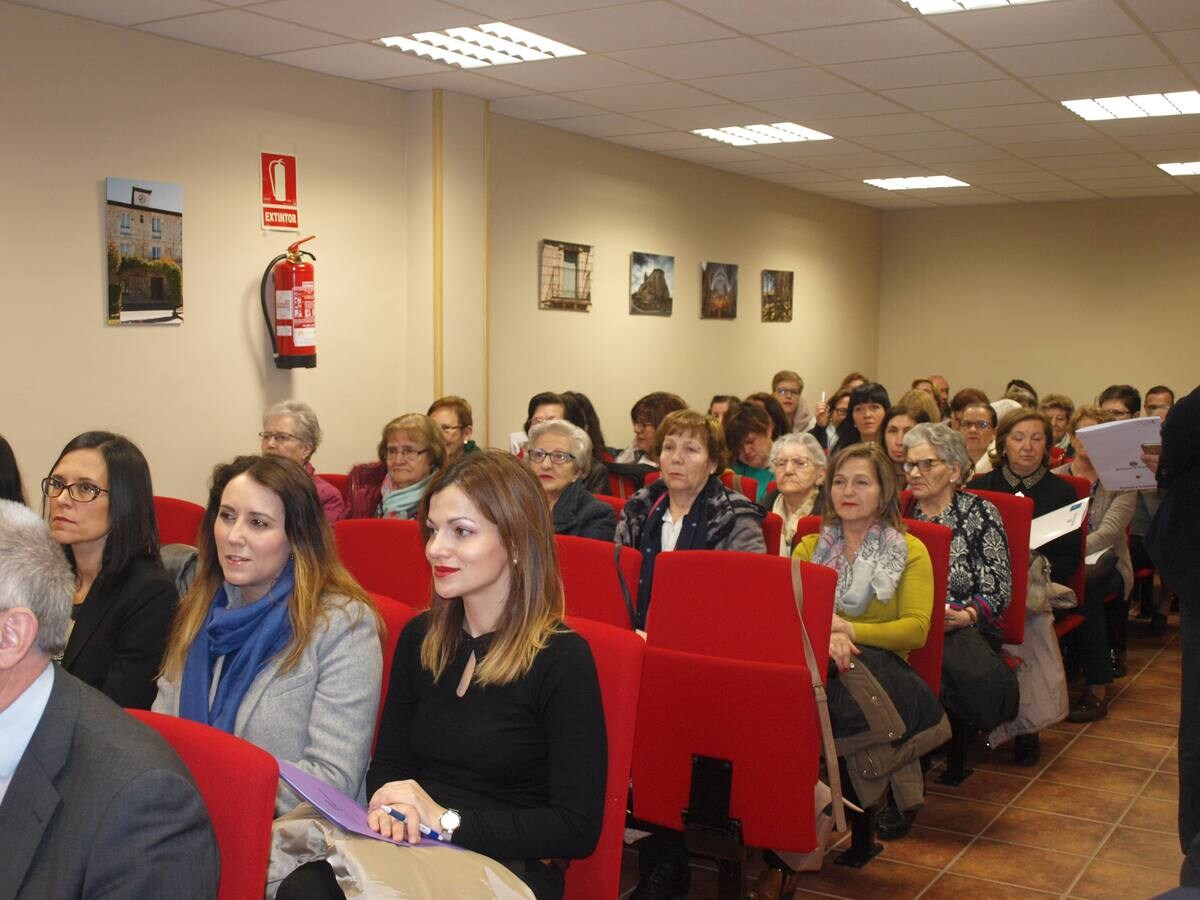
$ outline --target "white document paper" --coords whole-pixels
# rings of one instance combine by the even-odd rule
[[[1140,459],[1144,445],[1159,445],[1161,421],[1157,416],[1114,421],[1081,429],[1077,432],[1105,490],[1151,490],[1157,487],[1156,476]]]
[[[514,455],[518,455],[528,445],[528,437],[524,431],[510,433],[509,437],[510,445],[510,452]]]
[[[1087,513],[1090,499],[1086,498],[1033,519],[1031,524],[1030,539],[1030,550],[1036,549],[1060,536],[1079,529]]]

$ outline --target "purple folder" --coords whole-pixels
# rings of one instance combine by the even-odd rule
[[[400,845],[405,843],[385,837],[370,829],[367,819],[367,810],[350,797],[300,769],[292,763],[278,759],[280,776],[298,793],[327,818],[344,830],[363,836]]]

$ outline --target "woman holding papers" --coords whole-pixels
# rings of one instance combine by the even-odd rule
[[[360,795],[377,714],[382,667],[378,616],[370,599],[340,563],[312,478],[298,463],[281,457],[243,456],[215,468],[207,507],[199,535],[197,577],[179,606],[166,651],[154,711],[202,722],[243,738],[347,794]],[[290,810],[299,800],[282,785],[276,800],[276,814]]]
[[[1091,501],[1088,511],[1089,523],[1086,550],[1088,559],[1086,592],[1081,605],[1086,617],[1108,622],[1105,629],[1081,628],[1080,651],[1087,671],[1089,659],[1094,658],[1094,668],[1101,672],[1106,655],[1115,677],[1125,676],[1125,637],[1128,612],[1128,597],[1133,585],[1133,575],[1126,533],[1136,507],[1136,491],[1109,491],[1102,486],[1085,447],[1077,434],[1080,429],[1115,420],[1113,415],[1096,406],[1082,406],[1072,416],[1067,430],[1074,452],[1073,461],[1053,471],[1086,479],[1091,485]],[[1071,709],[1068,718],[1074,722],[1092,721],[1106,715],[1105,682],[1094,684],[1089,680],[1087,690]],[[1105,604],[1105,597],[1117,596],[1115,601]]]

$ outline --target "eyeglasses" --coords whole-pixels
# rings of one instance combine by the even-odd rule
[[[985,420],[964,420],[961,421],[961,428],[964,430],[970,430],[987,431],[992,429],[992,424]]]
[[[774,392],[777,396],[786,397],[797,397],[801,395],[801,390],[783,387],[779,387],[774,390]]]
[[[281,444],[290,441],[301,441],[298,436],[282,432],[273,432],[265,431],[259,433],[259,437],[264,443],[268,443],[272,442]]]
[[[794,468],[800,471],[813,467],[814,463],[810,460],[805,458],[780,458],[775,461],[774,468],[777,471],[782,471],[789,468]]]
[[[919,469],[923,475],[927,475],[934,466],[940,464],[944,464],[942,460],[936,459],[922,459],[907,461],[901,466],[906,474],[910,473],[915,469]]]
[[[451,435],[462,430],[463,426],[457,425],[440,425],[442,432],[447,435]]]
[[[94,501],[102,494],[109,493],[109,491],[89,482],[78,482],[70,484],[57,477],[47,477],[41,481],[41,490],[46,497],[57,498],[66,490],[70,498],[78,502],[86,503]]]
[[[400,458],[406,460],[411,460],[421,455],[430,452],[426,449],[419,449],[411,447],[397,447],[399,448],[387,447],[386,454],[388,458]]]
[[[572,454],[561,450],[548,451],[540,448],[536,448],[529,451],[529,458],[536,464],[540,464],[549,458],[553,465],[560,466],[575,461],[576,457]]]
[[[538,416],[530,419],[530,423],[531,427],[546,422],[555,420],[559,418],[558,416]]]

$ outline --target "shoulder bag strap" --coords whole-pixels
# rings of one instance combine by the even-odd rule
[[[614,566],[618,583],[630,621],[631,628],[637,629],[636,618],[636,614],[629,589],[620,564],[620,559],[622,548],[620,542],[614,545]]]

